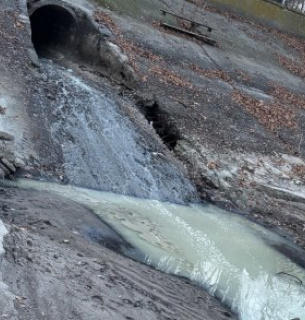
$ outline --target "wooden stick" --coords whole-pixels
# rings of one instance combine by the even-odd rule
[[[161,27],[162,26],[166,28],[174,30],[179,32],[182,33],[192,36],[207,43],[215,46],[217,43],[216,41],[206,36],[201,35],[196,33],[185,30],[178,27],[173,26],[166,23],[161,23]]]

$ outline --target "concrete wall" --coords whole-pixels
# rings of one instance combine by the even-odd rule
[[[295,11],[289,10],[281,5],[272,2],[267,0],[210,0],[209,3],[214,6],[222,10],[223,9],[236,13],[240,14],[246,17],[257,21],[267,26],[272,27],[278,28],[282,30],[296,35],[305,36],[305,15]]]

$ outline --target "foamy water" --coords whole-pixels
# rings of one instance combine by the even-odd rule
[[[150,200],[146,200],[74,187],[27,180],[21,180],[17,182],[18,187],[50,191],[89,207],[135,247],[147,255],[144,262],[162,271],[186,277],[196,282],[229,306],[236,312],[242,320],[278,320],[305,319],[305,292],[303,284],[305,280],[305,271],[289,259],[271,247],[268,243],[289,245],[286,240],[260,226],[253,223],[238,215],[227,212],[211,205],[199,205],[195,204],[184,206]]]

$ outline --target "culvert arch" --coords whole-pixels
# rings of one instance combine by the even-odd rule
[[[133,87],[136,81],[136,78],[133,70],[129,64],[128,60],[118,46],[111,42],[112,34],[110,30],[105,26],[96,23],[91,14],[77,7],[60,0],[28,0],[28,12],[31,24],[32,36],[32,41],[37,53],[40,58],[44,57],[49,59],[62,60],[64,61],[71,60],[76,63],[80,63],[93,71],[110,78],[114,81],[124,84],[129,87]]]
[[[78,20],[73,10],[54,1],[41,1],[30,8],[29,12],[32,34],[32,41],[38,55],[41,56],[47,56],[55,51],[65,52],[65,53],[74,51],[76,47],[76,43],[78,30]]]

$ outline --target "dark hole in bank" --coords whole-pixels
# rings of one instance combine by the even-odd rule
[[[155,101],[152,105],[147,105],[143,103],[139,103],[140,110],[147,120],[153,127],[162,140],[168,148],[168,149],[172,150],[176,147],[177,142],[180,138],[178,131],[172,123],[168,116],[165,112],[161,111],[157,103]]]
[[[32,40],[37,53],[40,56],[47,56],[57,51],[71,51],[75,42],[76,32],[76,21],[72,14],[66,9],[56,5],[46,5],[36,10],[30,17],[32,32]]]

